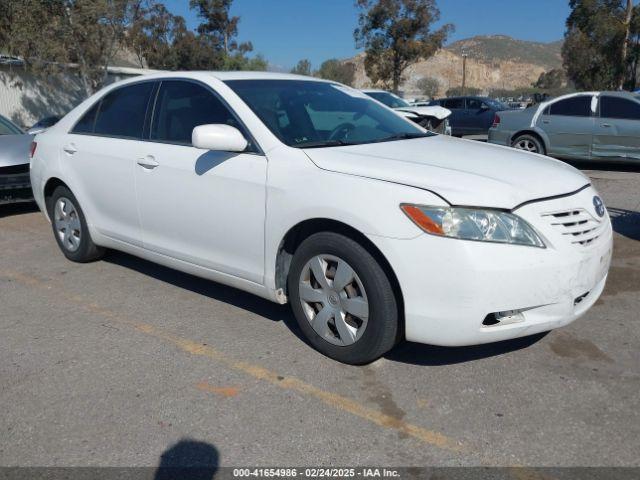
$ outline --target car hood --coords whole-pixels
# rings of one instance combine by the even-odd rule
[[[0,167],[20,165],[29,163],[29,151],[33,136],[24,134],[25,135],[0,135]]]
[[[416,115],[421,116],[430,116],[442,120],[450,116],[452,112],[444,107],[438,106],[417,106],[413,107],[403,107],[397,108],[394,110],[404,113]]]
[[[573,167],[551,158],[489,144],[438,135],[424,138],[360,145],[304,150],[310,159],[321,169],[407,185],[428,190],[441,196],[453,205],[478,206],[511,209],[527,201],[573,192],[590,183],[589,179]]]

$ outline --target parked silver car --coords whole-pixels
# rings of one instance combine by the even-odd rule
[[[487,140],[492,143],[510,146],[520,149],[564,159],[591,160],[632,161],[640,161],[640,95],[624,92],[585,92],[567,95],[550,100],[522,111],[497,112]]]
[[[29,151],[33,136],[25,133],[22,129],[6,118],[0,115],[0,204],[18,202],[32,199],[32,194],[29,171]]]

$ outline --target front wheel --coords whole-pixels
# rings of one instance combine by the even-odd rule
[[[330,231],[315,234],[304,240],[294,254],[288,278],[288,288],[293,311],[299,325],[308,340],[317,350],[331,358],[349,364],[364,364],[372,362],[387,352],[395,345],[398,334],[398,311],[396,299],[388,277],[375,258],[357,242],[345,236]]]
[[[514,148],[530,152],[532,153],[545,154],[545,148],[540,139],[532,135],[525,134],[519,136],[513,140],[512,145]]]

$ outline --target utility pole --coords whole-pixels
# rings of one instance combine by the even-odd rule
[[[462,93],[463,97],[465,95],[466,83],[466,60],[468,55],[467,53],[463,51],[462,53],[463,63],[463,70],[462,85],[461,90],[462,88]]]

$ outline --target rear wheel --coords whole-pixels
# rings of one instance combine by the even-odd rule
[[[64,255],[71,261],[85,263],[99,259],[104,255],[105,249],[94,244],[90,236],[83,211],[73,193],[66,186],[59,186],[54,191],[48,202],[49,214],[56,242]]]
[[[380,357],[395,345],[398,331],[398,309],[392,286],[386,274],[373,256],[357,242],[345,236],[330,232],[313,234],[301,244],[294,254],[288,279],[288,288],[293,311],[302,331],[313,346],[322,353],[341,362],[352,364],[367,364]]]
[[[523,134],[514,139],[512,143],[512,147],[518,149],[527,151],[532,153],[545,154],[545,149],[543,144],[540,139],[535,136],[527,134]]]

